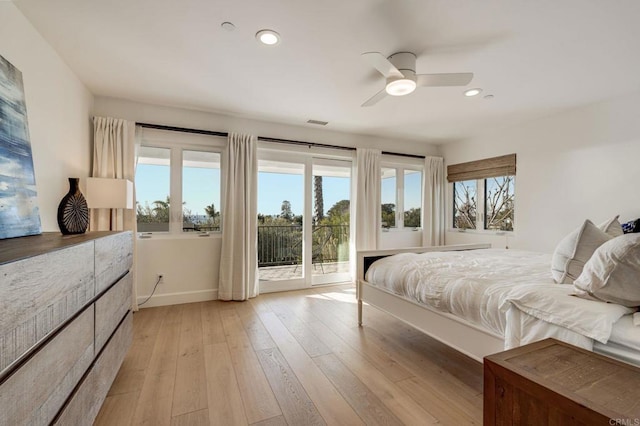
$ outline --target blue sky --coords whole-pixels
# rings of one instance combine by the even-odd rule
[[[165,166],[138,164],[136,171],[136,199],[143,207],[146,201],[152,208],[154,200],[165,200],[169,193],[170,184],[169,173],[169,167]]]
[[[268,173],[260,172],[258,179],[259,194],[258,195],[258,211],[263,214],[270,215],[276,215],[280,214],[281,210],[282,201],[287,200],[291,203],[292,210],[295,215],[301,215],[303,212],[303,190],[304,184],[302,175]],[[325,214],[336,202],[350,198],[350,179],[346,178],[330,177],[323,177],[323,190],[324,206]]]
[[[411,173],[409,174],[405,174],[404,181],[405,192],[404,197],[404,209],[408,210],[411,208],[421,208],[421,187],[422,173]],[[396,177],[382,178],[381,197],[381,204],[391,203],[396,204],[395,194],[396,188]]]
[[[295,215],[300,215],[303,211],[303,175],[268,173],[260,172],[258,179],[259,192],[258,199],[258,212],[267,215],[276,215],[281,213],[282,200],[288,200],[291,204],[292,210]],[[220,204],[220,176],[218,170],[198,168],[184,168],[183,173],[183,200],[188,203],[184,206],[194,214],[204,214],[204,207],[214,202],[218,211]],[[136,182],[137,200],[144,206],[146,200],[153,208],[153,201],[166,199],[170,189],[169,167],[153,165],[139,164],[136,173]],[[350,198],[350,179],[324,176],[323,181],[323,189],[325,213],[338,201]],[[421,175],[416,173],[405,176],[405,208],[420,207],[420,199]],[[388,192],[392,179],[383,179],[383,194]]]
[[[220,174],[218,169],[196,168],[183,168],[183,202],[186,202],[185,208],[190,210],[193,214],[204,215],[206,206],[214,203],[218,212],[220,208]],[[153,208],[153,201],[166,199],[170,190],[169,166],[138,164],[136,172],[136,193],[137,201],[144,206],[146,201]]]

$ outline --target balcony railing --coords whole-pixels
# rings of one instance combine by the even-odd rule
[[[258,225],[258,267],[296,265],[302,265],[302,225]],[[349,257],[349,225],[312,225],[312,264],[348,261]],[[138,232],[167,232],[169,228],[169,223],[139,223]],[[183,232],[213,232],[220,231],[220,226],[185,224],[183,226]]]
[[[302,225],[258,225],[258,267],[272,266],[293,265],[302,264]],[[312,263],[323,263],[343,261],[348,260],[349,244],[349,225],[313,225],[312,230]]]
[[[213,226],[209,225],[205,225],[189,224],[184,223],[183,226],[183,232],[216,232],[220,231],[220,226],[218,225]]]

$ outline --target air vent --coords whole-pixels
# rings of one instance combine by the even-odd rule
[[[311,119],[307,121],[308,124],[312,124],[317,125],[324,126],[328,124],[329,123],[325,121],[315,120],[311,120]]]

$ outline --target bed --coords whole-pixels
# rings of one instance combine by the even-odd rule
[[[357,282],[358,322],[362,326],[362,304],[366,303],[387,312],[432,337],[481,362],[484,356],[545,338],[550,337],[640,366],[640,327],[633,324],[635,308],[574,297],[572,285],[555,284],[550,271],[551,255],[517,250],[492,249],[488,244],[475,244],[392,250],[358,251],[358,278]]]

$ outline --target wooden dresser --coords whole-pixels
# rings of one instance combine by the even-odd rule
[[[63,236],[58,233],[46,233],[41,235],[0,241],[0,426],[61,424],[66,425],[91,425],[95,418],[131,343],[132,329],[131,299],[132,279],[129,271],[132,265],[132,232],[96,232],[75,236]]]
[[[489,356],[484,359],[484,425],[640,425],[640,369],[630,365],[551,339],[538,342]]]

